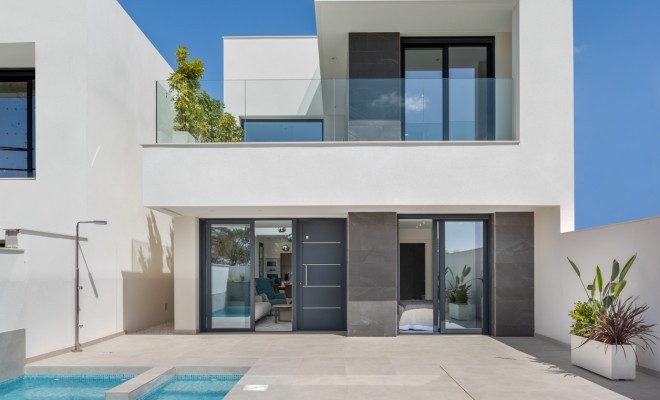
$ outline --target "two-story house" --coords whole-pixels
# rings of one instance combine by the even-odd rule
[[[174,258],[175,328],[177,332],[273,330],[260,303],[269,303],[280,324],[294,331],[347,331],[349,336],[392,336],[406,332],[477,333],[501,336],[534,335],[535,323],[535,271],[556,268],[549,261],[550,244],[538,238],[574,229],[573,160],[573,54],[571,1],[500,0],[358,1],[316,0],[317,37],[225,37],[223,90],[223,100],[245,129],[244,143],[180,143],[172,121],[172,108],[164,82],[159,82],[157,143],[143,145],[143,205],[172,215],[174,230]]]

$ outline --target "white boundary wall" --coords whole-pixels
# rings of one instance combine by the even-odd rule
[[[617,259],[622,265],[636,252],[638,258],[627,276],[628,284],[622,293],[624,297],[639,295],[639,302],[649,305],[650,309],[645,315],[646,323],[660,324],[660,292],[658,286],[660,279],[660,217],[640,220],[554,235],[547,229],[557,218],[557,209],[549,209],[536,213],[536,239],[544,248],[537,249],[535,278],[536,294],[535,302],[536,313],[536,333],[570,344],[569,329],[571,323],[568,313],[576,301],[585,299],[584,292],[566,257],[570,257],[580,268],[585,284],[589,284],[595,275],[596,265],[600,266],[604,276],[609,276],[613,259]],[[639,351],[640,365],[660,372],[660,341],[654,355],[646,351]],[[656,335],[660,337],[660,326],[655,328]],[[554,222],[555,232],[559,232],[558,223]]]

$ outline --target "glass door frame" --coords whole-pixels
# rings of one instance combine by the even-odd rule
[[[200,278],[199,282],[200,294],[199,292],[200,304],[199,310],[200,332],[252,332],[255,328],[254,310],[255,294],[254,274],[255,262],[255,237],[254,224],[255,220],[251,219],[200,219]],[[249,279],[250,285],[250,328],[212,328],[212,322],[211,308],[212,300],[211,298],[212,294],[211,288],[212,280],[209,274],[211,269],[211,226],[220,224],[233,225],[248,225],[250,229],[250,275]]]
[[[233,219],[229,218],[219,219],[199,219],[199,232],[200,236],[199,245],[200,267],[199,286],[199,312],[200,332],[255,332],[255,298],[256,294],[255,279],[255,270],[258,261],[256,249],[259,245],[256,241],[255,222],[260,221],[292,221],[292,240],[291,244],[292,260],[292,271],[297,271],[297,218],[262,218],[248,219]],[[208,275],[210,268],[211,226],[215,224],[243,224],[250,225],[250,328],[241,329],[225,328],[211,328],[211,317],[208,309],[211,304],[211,281]],[[293,301],[292,318],[292,332],[297,331],[297,324],[296,301]],[[296,299],[298,290],[298,284],[292,284],[292,299]]]
[[[439,293],[434,299],[438,304],[436,310],[438,313],[435,323],[442,320],[442,324],[438,324],[438,332],[445,334],[464,334],[468,333],[483,334],[488,334],[490,331],[490,315],[491,311],[490,302],[490,288],[491,282],[489,273],[491,268],[490,245],[490,241],[491,237],[490,232],[490,215],[485,216],[469,215],[458,215],[454,216],[447,216],[434,221],[435,233],[434,235],[437,262],[433,266],[437,268],[434,272],[434,275],[438,280],[439,285],[434,283],[434,288],[438,287]],[[481,328],[446,329],[444,325],[446,318],[445,298],[446,288],[446,280],[443,273],[441,279],[442,268],[445,264],[445,251],[444,247],[445,239],[445,226],[446,222],[483,222],[483,249],[482,253],[483,261],[483,272],[482,297],[483,299],[481,317]],[[439,303],[442,297],[442,304]]]
[[[485,47],[487,52],[487,69],[486,74],[489,81],[487,88],[487,136],[486,140],[495,140],[495,92],[494,88],[495,68],[494,50],[495,46],[495,36],[458,36],[456,37],[401,37],[400,55],[401,77],[401,94],[405,97],[405,75],[406,71],[405,58],[406,49],[417,48],[433,48],[442,49],[443,75],[443,136],[442,141],[449,141],[449,107],[449,47]],[[401,140],[405,142],[405,101],[401,101]]]
[[[424,219],[432,221],[432,244],[433,248],[432,261],[432,275],[434,280],[432,284],[433,302],[433,333],[448,334],[481,334],[486,335],[490,334],[490,317],[491,311],[490,290],[491,282],[490,278],[491,264],[492,218],[492,214],[397,214],[397,220],[408,219]],[[440,279],[440,265],[444,265],[445,261],[444,248],[440,247],[444,245],[444,230],[445,222],[460,222],[464,221],[484,222],[483,233],[483,282],[482,328],[445,329],[438,323],[446,317],[444,301],[445,285],[445,279]],[[399,299],[399,285],[397,281],[397,302]],[[398,276],[400,276],[400,266],[398,266]],[[397,254],[397,266],[400,261]],[[439,301],[442,295],[442,303]]]

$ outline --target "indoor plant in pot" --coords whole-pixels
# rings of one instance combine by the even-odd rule
[[[621,270],[618,261],[613,261],[609,282],[604,283],[600,267],[596,267],[596,275],[591,286],[586,286],[582,280],[579,268],[572,260],[568,259],[579,279],[587,297],[587,302],[577,302],[574,308],[569,314],[573,321],[571,328],[571,363],[611,379],[635,379],[636,374],[637,346],[653,351],[651,346],[657,338],[652,332],[652,326],[645,323],[642,315],[649,307],[645,305],[637,305],[632,297],[623,300],[620,295],[627,283],[625,278],[636,258],[634,254]]]
[[[446,293],[449,307],[449,317],[456,320],[462,321],[474,319],[476,312],[476,304],[468,304],[469,291],[473,285],[469,283],[479,278],[477,278],[466,280],[471,271],[471,267],[465,265],[459,274],[454,275],[453,271],[448,265],[445,270],[445,274],[450,274],[450,279],[447,280],[448,286]]]

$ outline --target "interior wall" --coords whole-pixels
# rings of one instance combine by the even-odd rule
[[[433,300],[433,263],[432,259],[433,251],[433,246],[432,229],[403,229],[399,228],[399,243],[425,243],[425,300]]]

